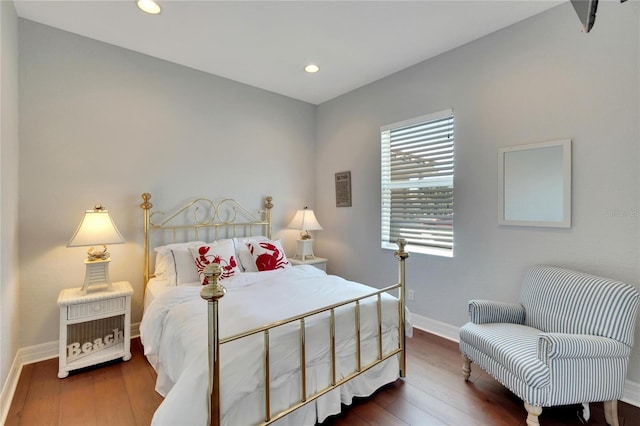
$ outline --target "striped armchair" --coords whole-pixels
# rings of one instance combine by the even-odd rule
[[[525,275],[518,305],[481,300],[469,301],[470,322],[460,328],[460,348],[463,358],[463,373],[466,381],[470,377],[470,362],[475,363],[521,398],[528,413],[526,423],[530,426],[539,425],[538,417],[543,407],[583,403],[588,408],[588,402],[604,401],[606,422],[614,426],[618,425],[617,402],[622,396],[640,298],[638,290],[628,284],[565,269],[547,266],[534,266]]]

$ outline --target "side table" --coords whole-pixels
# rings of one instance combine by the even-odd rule
[[[70,371],[94,365],[119,358],[127,361],[131,358],[130,345],[131,297],[133,290],[129,282],[124,281],[112,283],[112,291],[100,288],[95,288],[86,295],[82,295],[80,287],[62,290],[57,301],[60,311],[59,367],[58,378],[66,378]]]
[[[293,265],[311,265],[326,272],[326,268],[327,260],[326,258],[315,257],[313,258],[309,258],[304,260],[297,258],[288,258],[288,261]]]

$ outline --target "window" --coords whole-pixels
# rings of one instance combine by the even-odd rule
[[[381,226],[382,234],[381,243],[383,248],[397,249],[395,241],[399,238],[404,238],[408,242],[407,251],[453,257],[453,247],[454,116],[452,109],[381,127],[381,161],[382,221]]]

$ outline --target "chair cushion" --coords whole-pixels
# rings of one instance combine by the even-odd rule
[[[539,388],[549,385],[550,380],[549,368],[537,357],[537,343],[540,330],[530,327],[516,324],[500,323],[479,324],[467,323],[460,330],[460,338],[461,346],[466,343],[484,355],[503,367],[519,380],[528,386]],[[515,384],[509,383],[513,378],[504,376],[498,371],[486,371],[511,389]]]

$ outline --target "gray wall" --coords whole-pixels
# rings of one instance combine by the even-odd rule
[[[415,291],[415,302],[409,302],[409,308],[418,315],[458,327],[467,321],[466,302],[473,297],[516,302],[523,270],[531,264],[550,263],[624,280],[639,286],[639,90],[639,7],[637,3],[600,2],[596,24],[591,34],[581,34],[572,6],[568,3],[321,105],[317,114],[317,215],[325,230],[318,233],[317,253],[328,258],[331,271],[363,282],[388,283],[395,279],[396,271],[392,253],[379,248],[380,228],[380,126],[453,107],[456,122],[455,179],[455,255],[452,259],[416,254],[407,261],[409,287]],[[573,226],[567,230],[498,226],[497,153],[499,147],[567,138],[573,139]],[[352,173],[353,208],[334,208],[334,173],[348,170]],[[638,325],[629,379],[640,383],[640,329]]]
[[[18,103],[18,20],[12,1],[0,1],[0,156],[0,388],[5,384],[10,368],[19,346],[19,326],[18,297],[19,293],[18,276]]]
[[[129,280],[134,288],[132,321],[139,322],[142,310],[142,228],[141,193],[150,191],[155,208],[169,209],[194,196],[202,195],[211,198],[234,196],[254,211],[262,207],[262,198],[268,194],[274,196],[274,228],[278,229],[288,223],[299,206],[313,203],[314,165],[300,160],[312,158],[315,147],[315,106],[137,53],[21,19],[19,33],[20,63],[20,204],[20,345],[24,347],[57,340],[59,315],[56,302],[59,290],[82,285],[86,248],[66,248],[66,244],[78,225],[84,211],[100,201],[107,207],[127,243],[108,247],[112,258],[110,273],[113,280]],[[286,238],[284,247],[291,249],[294,238]]]

